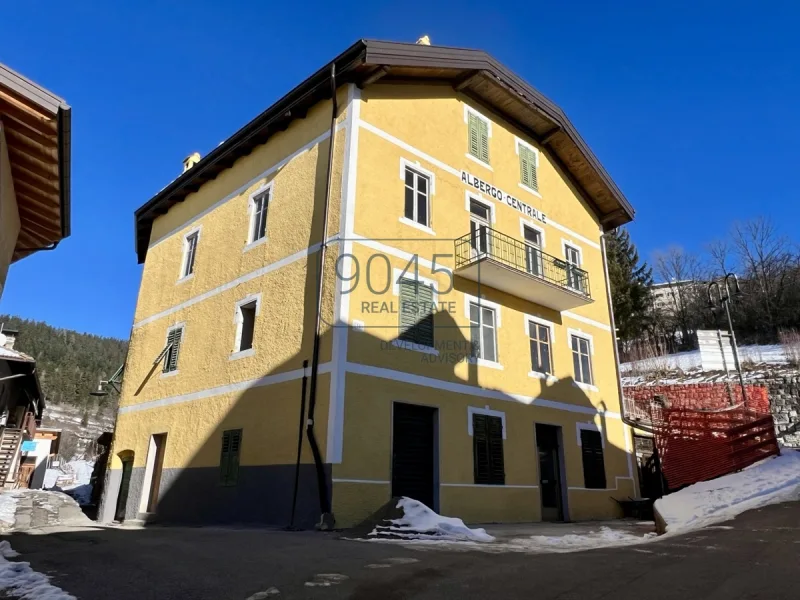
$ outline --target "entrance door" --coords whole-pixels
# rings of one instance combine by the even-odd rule
[[[435,470],[436,464],[435,425],[436,409],[432,407],[395,403],[393,413],[392,496],[405,496],[419,501],[434,510],[438,509],[435,489]]]
[[[127,503],[130,482],[133,466],[133,456],[122,460],[122,475],[116,504],[114,520],[118,521],[124,521]]]
[[[161,434],[156,434],[152,436],[153,443],[155,447],[155,455],[147,506],[147,513],[155,512],[158,499],[166,441],[167,433]]]
[[[561,465],[560,427],[550,425],[536,424],[536,438],[539,457],[540,489],[543,521],[561,521],[565,518],[562,503]]]

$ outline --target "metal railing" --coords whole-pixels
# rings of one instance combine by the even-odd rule
[[[545,253],[538,248],[486,226],[480,226],[455,240],[455,265],[457,270],[484,259],[491,259],[522,273],[539,278],[589,298],[591,298],[588,273],[578,267],[558,258]]]

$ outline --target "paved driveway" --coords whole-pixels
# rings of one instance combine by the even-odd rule
[[[615,600],[688,599],[714,600],[799,598],[800,592],[800,502],[754,510],[720,527],[637,546],[566,554],[492,554],[472,551],[414,550],[395,545],[347,541],[328,534],[200,528],[150,528],[143,530],[107,529],[39,535],[14,534],[9,541],[36,570],[51,575],[53,583],[84,600],[137,600],[152,599],[243,600],[274,587],[281,593],[274,598],[367,599],[391,600],[405,598],[508,598],[576,600],[611,597]]]

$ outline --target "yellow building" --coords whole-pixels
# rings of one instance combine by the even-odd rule
[[[203,158],[187,158],[184,172],[136,212],[138,257],[144,264],[101,518],[153,518],[176,522],[260,522],[309,526],[322,520],[342,528],[361,521],[397,494],[415,497],[442,513],[477,522],[604,518],[617,515],[615,499],[636,495],[630,429],[622,422],[603,247],[603,232],[632,220],[633,210],[559,108],[482,51],[360,40]]]

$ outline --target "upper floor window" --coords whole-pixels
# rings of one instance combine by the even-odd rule
[[[430,181],[429,177],[409,167],[405,167],[405,207],[404,214],[405,218],[425,227],[429,227],[430,217]]]
[[[548,375],[552,374],[551,349],[551,341],[550,328],[545,325],[529,320],[528,323],[532,371]]]
[[[469,197],[470,223],[470,244],[474,254],[482,254],[489,251],[489,235],[488,235],[491,216],[491,207],[474,198]]]
[[[243,352],[253,349],[254,341],[255,324],[259,307],[260,295],[248,297],[237,303],[235,319],[236,323],[236,335],[234,347],[234,353]]]
[[[482,162],[488,164],[489,162],[489,138],[491,134],[489,121],[484,117],[469,108],[465,108],[466,112],[466,119],[468,127],[468,154]]]
[[[484,306],[472,301],[469,305],[469,313],[471,332],[471,344],[473,357],[493,362],[497,362],[497,353],[496,332],[497,322],[495,309]]]
[[[398,340],[412,342],[423,346],[434,347],[434,331],[433,327],[434,309],[434,291],[431,285],[409,279],[403,278],[398,282],[399,287],[400,329]]]
[[[581,253],[579,249],[575,247],[565,243],[563,248],[567,266],[567,285],[573,289],[582,292],[586,292],[586,280],[581,269]]]
[[[162,369],[162,373],[168,373],[177,371],[178,357],[183,335],[183,325],[174,326],[168,330],[166,345],[166,351],[164,355],[164,360]]]
[[[536,192],[539,192],[538,183],[538,151],[526,144],[518,140],[517,143],[517,150],[520,161],[520,181],[522,185]]]
[[[539,230],[523,224],[523,234],[526,247],[525,252],[525,264],[527,272],[536,275],[542,275],[542,257],[541,253],[542,239],[542,234]]]
[[[570,338],[575,380],[577,382],[589,385],[593,385],[593,380],[591,362],[591,340],[571,333]]]
[[[182,266],[181,273],[181,279],[188,277],[194,273],[195,262],[197,246],[199,239],[199,230],[194,230],[185,236],[184,243]]]
[[[271,192],[271,186],[263,190],[258,192],[251,197],[250,203],[251,217],[249,238],[247,243],[253,243],[265,238],[266,236],[267,215]]]

